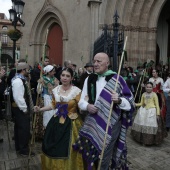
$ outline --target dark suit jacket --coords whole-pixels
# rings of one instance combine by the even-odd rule
[[[82,89],[83,89],[84,82],[85,80],[90,74],[89,74],[86,72],[82,74],[80,78],[80,84],[79,88]]]

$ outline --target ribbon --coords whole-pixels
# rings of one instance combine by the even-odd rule
[[[56,113],[57,116],[59,117],[63,116],[64,118],[65,119],[66,119],[68,112],[68,104],[57,104],[56,107],[58,109]]]

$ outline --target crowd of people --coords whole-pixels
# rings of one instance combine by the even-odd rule
[[[120,76],[111,70],[109,56],[104,53],[97,53],[94,57],[92,62],[87,63],[84,67],[77,67],[77,65],[69,60],[65,61],[63,66],[50,64],[48,57],[42,58],[40,63],[36,63],[34,67],[29,66],[27,62],[22,59],[7,73],[2,65],[0,68],[0,119],[4,119],[4,113],[2,112],[5,89],[9,89],[10,101],[12,107],[11,112],[11,118],[14,122],[14,132],[15,148],[17,153],[23,156],[33,156],[36,154],[30,151],[29,144],[31,138],[42,141],[42,153],[41,158],[43,170],[61,170],[83,170],[85,169],[92,170],[100,168],[100,170],[117,169],[128,169],[127,158],[126,134],[130,125],[131,127],[131,134],[134,140],[145,145],[160,145],[167,136],[170,126],[170,107],[168,104],[170,100],[170,73],[162,74],[160,67],[153,67],[153,62],[149,65],[148,63],[136,68],[135,71],[125,63],[122,69]],[[35,122],[31,127],[30,122],[33,122],[36,114]],[[108,127],[107,135],[105,138],[106,127]],[[109,114],[111,114],[111,118],[108,123]],[[30,133],[32,127],[34,134]],[[101,154],[104,146],[104,152],[101,156]],[[0,142],[4,142],[1,138]]]

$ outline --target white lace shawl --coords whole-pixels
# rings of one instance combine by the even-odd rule
[[[62,85],[59,85],[53,89],[52,92],[54,96],[56,102],[68,102],[73,99],[79,94],[80,94],[81,90],[77,87],[76,86],[72,86],[70,91],[68,95],[66,96],[61,96],[60,94],[60,90]]]

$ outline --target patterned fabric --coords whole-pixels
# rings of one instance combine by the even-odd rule
[[[152,134],[156,134],[158,129],[157,118],[156,112],[156,108],[154,108],[146,109],[145,107],[141,106],[138,111],[135,117],[132,127],[133,130],[143,133]]]
[[[57,116],[59,117],[63,116],[64,118],[65,119],[66,119],[68,112],[68,104],[60,104],[58,102],[56,108],[58,109],[56,113]]]
[[[166,138],[168,134],[167,133],[165,126],[165,124],[161,116],[160,117],[158,121],[157,120],[158,125],[158,129],[156,134],[154,134],[142,133],[133,129],[131,130],[131,134],[134,140],[140,143],[147,145],[158,145],[162,143],[164,138]]]
[[[78,134],[79,130],[81,127],[83,122],[82,121],[80,116],[77,112],[78,107],[78,103],[80,99],[80,94],[81,90],[74,86],[72,86],[70,91],[68,95],[67,96],[63,96],[60,94],[60,90],[61,86],[57,86],[53,91],[54,97],[52,103],[53,107],[56,107],[58,103],[59,104],[62,105],[66,104],[68,105],[67,109],[68,113],[65,121],[60,123],[60,119],[59,116],[54,115],[51,119],[47,126],[46,131],[44,136],[43,147],[43,152],[46,154],[42,154],[41,158],[42,166],[42,170],[84,170],[83,160],[82,156],[79,152],[75,152],[72,147],[72,144],[76,141]],[[70,119],[69,114],[78,115],[75,119]]]
[[[30,87],[27,81],[25,82],[26,90],[28,95],[29,105],[30,114],[33,114],[34,112],[34,106],[31,93]]]
[[[52,90],[57,86],[58,86],[59,82],[55,77],[52,77],[50,78],[46,76],[43,76],[42,83],[43,88],[43,92],[41,93],[51,95],[52,94]]]
[[[75,150],[79,150],[83,155],[84,158],[93,166],[94,161],[98,159],[98,158],[101,153],[104,141],[106,128],[111,104],[112,103],[111,98],[111,93],[115,87],[117,75],[114,75],[108,82],[102,91],[96,103],[96,107],[98,108],[98,113],[96,114],[89,114],[86,118],[84,124],[79,133],[79,137],[77,141],[73,146]],[[121,159],[122,153],[126,151],[125,143],[126,133],[127,129],[132,122],[132,114],[134,110],[134,105],[133,96],[125,82],[122,77],[119,77],[119,79],[118,86],[116,92],[121,95],[119,96],[125,98],[130,102],[131,106],[131,110],[128,112],[122,112],[122,110],[116,105],[114,105],[113,109],[110,123],[106,140],[106,151],[111,140],[112,128],[120,119],[122,126],[121,124],[121,128],[119,136],[117,140],[116,153],[116,162],[112,162],[112,166],[114,163],[114,168],[121,164],[120,157]]]
[[[27,80],[25,79],[27,78],[22,75],[17,73],[12,79],[11,81],[15,80],[15,79],[19,78],[23,80]]]
[[[163,93],[163,89],[162,91],[163,85],[164,83],[162,78],[159,77],[155,79],[154,78],[150,78],[149,81],[153,83],[153,92],[155,92],[157,94],[159,102],[160,110],[161,108],[160,114],[165,122],[166,114],[166,104],[165,97]]]
[[[41,141],[43,139],[45,130],[43,126],[43,116],[41,112],[37,113],[36,112],[36,116],[35,131],[35,136],[36,140],[40,140]],[[43,107],[44,105],[44,98],[39,95],[37,103],[38,106]]]

